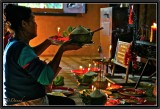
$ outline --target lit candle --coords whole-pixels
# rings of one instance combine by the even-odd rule
[[[112,45],[110,45],[109,48],[109,58],[111,58],[111,53]]]
[[[108,83],[108,87],[112,86],[110,85],[112,84]]]
[[[89,64],[88,72],[89,71],[91,70],[91,64]]]
[[[92,69],[88,68],[88,72],[89,71]]]
[[[92,85],[92,91],[94,91],[94,85]]]
[[[57,28],[58,34],[59,37],[60,35],[60,27]]]
[[[94,71],[98,70],[97,69],[97,65],[98,64],[94,63]]]
[[[94,65],[96,69],[97,65],[97,64],[95,63]]]
[[[153,42],[157,40],[155,39],[156,37],[157,24],[155,23],[154,23],[153,24],[151,27],[151,31],[150,42]]]
[[[151,27],[153,30],[157,30],[157,25],[158,24],[154,23],[153,24]]]
[[[94,87],[93,90],[94,92],[96,89],[96,87]]]
[[[80,68],[78,69],[83,70],[83,67],[81,66],[78,67]]]

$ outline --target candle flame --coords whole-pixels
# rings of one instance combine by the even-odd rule
[[[82,70],[83,67],[81,66],[78,67]]]
[[[110,51],[112,49],[112,45],[110,45],[109,48]]]
[[[90,71],[90,68],[88,68],[88,71]]]
[[[89,64],[89,69],[91,66],[91,64]]]
[[[157,24],[155,23],[153,23],[153,26],[157,28]]]
[[[92,89],[93,92],[94,90],[94,86],[93,84],[91,89]]]
[[[94,87],[94,85],[92,85],[92,90]]]
[[[112,84],[108,83],[108,87],[112,86],[110,85]]]
[[[58,32],[60,31],[60,27],[57,28]]]
[[[109,57],[110,59],[112,54],[111,53],[112,49],[111,51],[112,47],[112,45],[110,45],[109,48]]]

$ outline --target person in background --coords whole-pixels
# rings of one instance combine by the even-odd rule
[[[5,17],[3,20],[4,20],[4,27],[3,31],[4,29],[3,35],[4,33],[3,38],[3,48],[5,48],[8,42],[9,38],[11,38],[14,34],[14,32],[10,29],[9,28],[10,23],[9,25],[9,23],[5,21]]]
[[[47,48],[52,44],[50,40],[48,39],[47,39],[39,45],[35,47],[31,47],[29,44],[30,40],[36,37],[37,35],[37,25],[35,21],[33,11],[32,13],[31,8],[20,6],[19,6],[12,4],[7,4],[4,10],[4,14],[6,18],[6,22],[10,22],[10,27],[14,32],[14,33],[13,37],[9,39],[9,41],[4,50],[3,55],[3,101],[3,105],[18,106],[42,105],[47,105],[49,104],[48,99],[46,95],[45,86],[50,85],[58,73],[60,69],[59,70],[59,66],[61,59],[61,58],[64,52],[70,50],[76,50],[81,49],[82,45],[71,42],[70,40],[63,43],[59,48],[55,56],[54,57],[48,64],[39,59],[38,56],[39,55]],[[67,100],[66,96],[64,99],[59,99],[62,100]],[[73,103],[70,104],[74,104],[75,102],[69,100]],[[55,101],[59,101],[57,97]],[[65,101],[62,102],[65,104]]]

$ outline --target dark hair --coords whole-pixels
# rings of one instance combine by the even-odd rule
[[[20,6],[12,4],[8,4],[5,8],[4,10],[4,14],[6,17],[6,22],[10,22],[11,26],[10,24],[10,28],[14,30],[16,32],[18,32],[20,27],[21,27],[22,21],[23,20],[28,21],[31,16],[31,12],[32,14],[31,8],[26,7],[22,6]]]

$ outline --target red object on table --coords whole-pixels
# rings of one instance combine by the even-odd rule
[[[140,96],[144,96],[146,92],[144,89],[140,89],[130,88],[124,88],[122,89],[117,91],[121,94],[127,96],[136,96],[136,97]]]
[[[122,104],[120,100],[118,99],[108,99],[106,103],[105,102],[105,106],[111,106],[118,105]]]
[[[83,69],[78,69],[72,70],[70,71],[76,75],[82,75],[88,72],[89,71],[97,72],[101,70],[97,68],[90,68],[90,70],[87,69],[89,68],[85,68]]]
[[[68,37],[56,36],[51,36],[50,38],[54,40],[60,41],[64,41],[64,42],[69,40],[69,38]]]
[[[123,86],[121,85],[115,84],[111,84],[111,85],[106,88],[106,89],[111,90],[117,90],[123,88]]]

